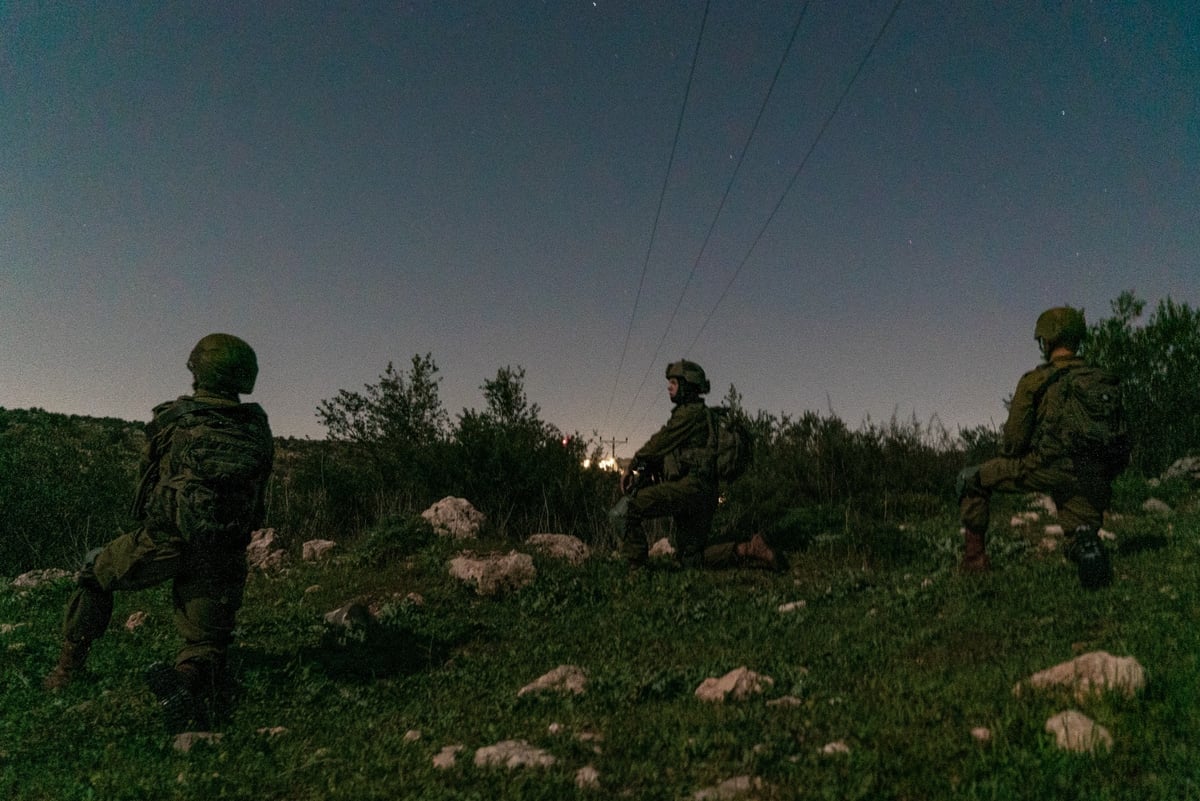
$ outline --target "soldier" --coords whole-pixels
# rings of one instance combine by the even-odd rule
[[[749,562],[771,567],[777,566],[776,556],[759,534],[745,542],[716,545],[706,549],[718,500],[718,481],[715,471],[716,448],[712,440],[713,424],[702,396],[711,390],[703,368],[694,362],[682,360],[667,366],[668,394],[674,405],[669,421],[636,452],[628,469],[622,474],[620,484],[624,496],[613,512],[623,557],[634,567],[644,565],[649,554],[643,524],[649,518],[670,516],[674,518],[678,561],[685,567],[720,566]],[[646,472],[661,477],[661,481],[635,487],[635,477]]]
[[[266,414],[258,404],[239,402],[239,394],[252,392],[258,370],[255,352],[246,342],[229,334],[211,334],[198,341],[186,364],[194,378],[194,394],[158,405],[147,428],[141,467],[141,479],[132,514],[142,525],[88,554],[66,608],[61,655],[43,683],[52,691],[66,686],[81,672],[94,640],[103,635],[111,619],[114,591],[139,590],[172,580],[175,624],[184,641],[172,668],[160,663],[148,669],[147,680],[162,703],[169,727],[178,731],[191,724],[207,725],[209,712],[227,700],[226,658],[247,574],[245,551],[252,531],[263,524],[265,506],[264,495],[273,460],[273,441]]]
[[[1111,582],[1111,564],[1098,536],[1104,511],[1110,501],[1112,480],[1128,462],[1129,452],[1116,379],[1104,371],[1088,365],[1076,353],[1087,331],[1083,313],[1067,306],[1046,310],[1037,320],[1034,332],[1045,362],[1022,376],[1016,387],[1003,430],[1001,456],[961,471],[957,483],[965,545],[960,569],[971,574],[990,570],[990,561],[985,549],[990,512],[990,497],[993,492],[1044,492],[1054,500],[1067,540],[1066,555],[1077,564],[1082,585],[1092,590]]]

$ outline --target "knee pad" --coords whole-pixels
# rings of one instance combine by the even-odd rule
[[[979,478],[980,466],[977,465],[964,468],[957,474],[955,487],[958,500],[961,501],[969,490],[976,489],[980,486]]]
[[[104,588],[99,583],[94,572],[94,567],[96,560],[103,550],[102,546],[90,550],[84,555],[82,564],[79,572],[77,576],[77,585],[89,590],[103,592]]]

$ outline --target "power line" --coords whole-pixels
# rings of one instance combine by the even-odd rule
[[[808,2],[805,2],[793,27],[790,38],[760,107],[751,129],[743,145],[737,162],[707,230],[703,241],[664,330],[624,417],[628,417],[636,405],[672,327],[687,291],[695,276],[743,163],[777,84],[782,71],[795,43],[801,25],[807,12]]]
[[[788,183],[775,206],[759,231],[746,254],[731,277],[694,338],[685,351],[686,354],[696,343],[743,269],[784,202],[820,141],[865,67],[867,62],[884,35],[903,0],[896,0],[884,23],[860,62],[857,69],[839,97],[835,105],[823,123],[816,136]]]
[[[621,372],[626,358],[634,324],[660,220],[666,194],[680,137],[683,122],[690,97],[692,84],[695,73],[698,52],[703,38],[711,0],[706,0],[704,11],[692,58],[684,99],[677,122],[667,168],[661,190],[636,294],[623,345],[604,419],[607,425]]]

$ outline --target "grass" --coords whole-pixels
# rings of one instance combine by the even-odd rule
[[[739,774],[762,778],[758,799],[1200,799],[1200,762],[1192,747],[1200,720],[1200,514],[1183,503],[1171,518],[1128,515],[1117,522],[1116,583],[1100,593],[1084,593],[1059,555],[1039,553],[1034,533],[999,530],[990,548],[997,570],[981,578],[956,575],[957,527],[949,516],[906,526],[825,534],[792,555],[789,572],[648,570],[629,576],[622,564],[599,555],[578,569],[538,556],[535,584],[500,599],[477,598],[445,573],[453,543],[416,538],[393,549],[370,536],[344,546],[337,560],[251,577],[232,660],[242,691],[221,741],[180,754],[164,732],[140,671],[176,648],[167,589],[118,596],[113,629],[95,646],[88,676],[58,695],[46,694],[39,682],[56,657],[58,624],[69,581],[28,590],[0,589],[0,623],[17,626],[0,635],[0,796],[23,799],[560,799],[569,797],[679,799]],[[1148,671],[1148,687],[1134,699],[1108,696],[1081,704],[1053,693],[1013,696],[1013,684],[1037,671],[1096,648],[1137,657]],[[1048,716],[1075,706],[1111,730],[1116,744],[1110,753],[1086,756],[1059,753],[1042,727]],[[719,706],[700,703],[692,694],[701,681],[743,665],[773,678],[774,686],[756,700]],[[507,739],[524,739],[556,756],[555,766],[509,771],[474,767],[473,750]],[[379,625],[361,637],[329,635],[321,616],[353,597],[381,602]],[[590,679],[584,696],[518,697],[517,689],[564,662],[583,666]],[[454,768],[434,769],[432,757],[449,743],[466,746]],[[588,764],[599,770],[601,790],[577,790],[574,772]],[[135,609],[149,612],[149,623],[131,633],[120,625]],[[846,743],[850,753],[825,756],[820,749],[834,740]],[[969,732],[982,725],[993,737],[982,745]],[[790,695],[795,706],[766,706],[765,700]],[[778,605],[799,600],[804,608],[782,615]]]

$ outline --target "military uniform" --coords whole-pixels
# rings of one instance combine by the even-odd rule
[[[172,580],[175,623],[185,642],[176,659],[178,666],[190,662],[224,662],[247,575],[245,552],[251,530],[260,526],[264,515],[263,497],[271,462],[267,460],[257,486],[247,488],[255,497],[256,512],[244,533],[224,541],[192,542],[192,532],[181,530],[177,520],[173,470],[169,467],[176,432],[183,414],[230,410],[237,414],[236,424],[251,427],[268,455],[273,447],[266,415],[257,404],[243,404],[202,391],[157,406],[148,429],[142,464],[143,483],[133,514],[145,523],[136,531],[121,535],[102,548],[80,571],[78,586],[68,602],[63,627],[64,638],[71,642],[92,641],[103,635],[110,621],[114,591],[140,590]]]
[[[1067,541],[1067,555],[1079,564],[1081,582],[1090,590],[1111,581],[1111,569],[1097,535],[1111,497],[1111,482],[1128,457],[1127,451],[1114,463],[1112,454],[1093,453],[1069,441],[1071,436],[1063,426],[1066,393],[1050,389],[1065,376],[1088,365],[1075,352],[1087,330],[1082,313],[1069,307],[1058,307],[1042,313],[1034,331],[1047,361],[1022,376],[1014,392],[1002,433],[1001,456],[964,470],[959,477],[959,512],[966,539],[962,568],[970,573],[986,570],[991,566],[985,552],[985,534],[990,522],[990,500],[993,492],[1042,492],[1053,498]]]
[[[114,591],[140,590],[171,580],[175,624],[184,642],[166,679],[158,673],[159,687],[179,703],[222,685],[237,612],[241,606],[247,571],[245,550],[252,531],[262,525],[265,513],[265,491],[273,461],[273,440],[266,414],[257,404],[239,402],[238,393],[251,392],[257,372],[256,356],[247,344],[232,335],[214,334],[201,339],[187,362],[195,377],[195,393],[158,406],[149,425],[141,463],[141,481],[132,512],[142,527],[120,536],[88,556],[66,608],[63,627],[64,646],[57,665],[46,678],[46,688],[57,689],[69,683],[82,668],[93,641],[103,636],[111,620]],[[199,469],[209,465],[215,475],[198,476]]]
[[[960,518],[965,528],[986,532],[990,518],[990,497],[993,492],[1041,492],[1050,496],[1056,504],[1059,520],[1065,532],[1074,532],[1078,527],[1099,528],[1111,496],[1111,481],[1107,465],[1074,457],[1048,455],[1038,450],[1039,424],[1046,419],[1056,417],[1058,396],[1045,394],[1046,385],[1056,371],[1085,365],[1083,359],[1073,355],[1058,357],[1028,372],[1019,380],[1002,433],[1002,455],[982,463],[974,480],[968,480],[960,504]]]
[[[653,517],[672,516],[676,525],[676,546],[680,561],[685,564],[698,564],[707,542],[716,508],[718,496],[714,465],[715,454],[711,445],[709,412],[702,399],[697,398],[676,404],[667,423],[634,454],[634,463],[648,465],[653,471],[661,471],[662,481],[642,488],[629,497],[621,538],[622,554],[634,563],[645,559],[648,551],[642,522]]]

